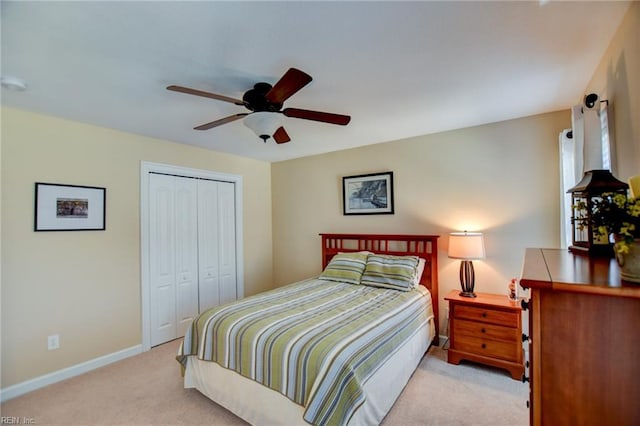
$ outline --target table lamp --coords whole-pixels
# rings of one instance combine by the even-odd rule
[[[462,291],[458,294],[463,297],[477,297],[474,292],[475,278],[472,260],[481,259],[485,257],[484,243],[482,233],[472,233],[466,232],[455,232],[450,234],[449,239],[448,257],[454,259],[461,259],[460,272],[460,282]]]

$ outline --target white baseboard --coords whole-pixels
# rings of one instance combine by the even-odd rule
[[[0,390],[0,401],[3,402],[54,383],[76,376],[138,354],[143,353],[142,345],[137,345],[126,349],[106,355],[60,370],[16,384]]]

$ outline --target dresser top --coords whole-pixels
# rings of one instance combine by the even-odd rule
[[[564,249],[527,248],[520,283],[523,287],[543,289],[548,289],[626,297],[640,298],[640,284],[634,284],[621,280],[618,266],[614,258],[595,257],[572,253]]]

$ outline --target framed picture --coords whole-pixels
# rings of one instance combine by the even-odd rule
[[[34,231],[69,231],[92,230],[105,230],[106,194],[106,188],[72,185],[56,184],[35,182],[35,210]]]
[[[394,214],[393,186],[393,172],[380,173],[343,177],[343,211],[344,215],[383,214]]]

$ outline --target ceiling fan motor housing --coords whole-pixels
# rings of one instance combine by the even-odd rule
[[[272,84],[261,82],[255,84],[253,89],[251,89],[244,93],[243,98],[244,105],[250,110],[258,112],[259,111],[278,112],[282,107],[283,103],[274,103],[267,100],[266,95],[272,87]]]

